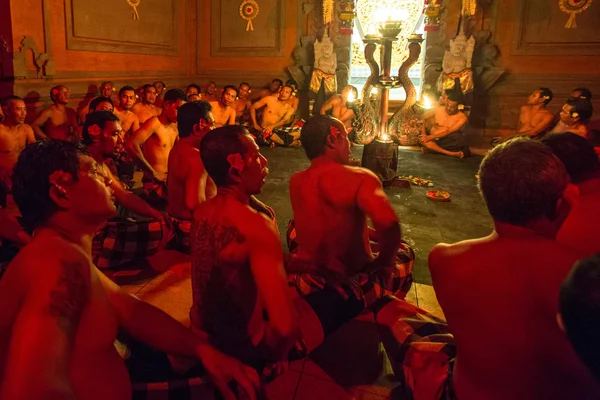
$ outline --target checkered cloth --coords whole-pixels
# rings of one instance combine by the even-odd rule
[[[141,196],[144,200],[154,208],[158,210],[163,211],[166,209],[168,201],[167,192],[167,186],[166,182],[157,180],[152,177],[144,176],[142,179],[143,188],[143,192]]]
[[[96,234],[93,240],[92,247],[92,258],[95,265],[99,268],[117,268],[128,262],[135,260],[143,259],[156,253],[159,249],[166,235],[170,234],[167,227],[163,227],[160,222],[155,220],[145,221],[136,221],[130,218],[124,217],[116,217],[109,219],[105,227]]]
[[[177,250],[178,250],[186,254],[191,254],[190,236],[192,221],[179,219],[167,214],[166,216],[172,231],[173,232]]]
[[[380,331],[382,341],[391,363],[396,376],[402,383],[408,400],[416,399],[447,400],[456,398],[452,387],[452,372],[456,351],[456,345],[453,337],[448,331],[448,327],[445,322],[406,302],[391,296],[385,296],[377,305],[375,312],[375,319]]]
[[[410,289],[413,279],[412,271],[415,258],[414,252],[407,243],[402,242],[397,254],[395,266],[387,268],[382,268],[366,273],[361,273],[349,278],[344,282],[339,284],[333,284],[339,292],[347,296],[355,296],[363,300],[366,307],[370,307],[379,299],[387,295],[393,295],[399,298],[404,298]],[[295,287],[300,295],[304,296],[323,289],[327,283],[332,284],[326,277],[308,273],[288,275],[288,284]],[[298,246],[294,223],[292,219],[289,224],[286,237],[290,253],[296,253]]]

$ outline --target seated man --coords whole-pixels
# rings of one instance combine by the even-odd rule
[[[259,94],[259,98],[261,99],[268,96],[273,96],[277,97],[277,96],[281,90],[284,84],[282,80],[278,78],[274,78],[268,86],[266,86],[261,90]]]
[[[235,125],[236,114],[235,110],[232,106],[238,94],[237,90],[232,84],[224,87],[222,94],[218,101],[211,101],[210,104],[212,108],[212,112],[214,119],[215,127],[221,127],[227,125]]]
[[[177,122],[177,111],[186,101],[186,95],[180,89],[170,89],[164,96],[164,108],[159,116],[148,119],[129,139],[126,145],[127,154],[144,170],[143,182],[145,199],[155,208],[162,210],[166,207],[166,185],[169,153],[178,139]]]
[[[296,143],[300,136],[299,132],[294,132],[277,134],[273,131],[293,121],[292,120],[294,111],[292,107],[287,103],[292,94],[293,88],[289,86],[283,86],[277,97],[271,96],[267,96],[252,105],[250,109],[250,113],[254,129],[252,133],[258,144],[276,143],[281,145],[288,146]],[[263,107],[265,107],[260,124],[257,121],[256,112]]]
[[[20,155],[14,174],[14,191],[16,200],[27,226],[36,232],[32,241],[19,252],[0,281],[0,355],[0,399],[101,399],[126,400],[132,398],[132,386],[125,364],[115,349],[114,342],[119,328],[150,346],[172,354],[197,358],[203,362],[209,376],[228,400],[235,398],[227,385],[233,378],[253,399],[257,378],[253,371],[212,348],[207,342],[158,309],[125,292],[96,269],[91,260],[91,240],[95,232],[115,211],[108,180],[95,160],[85,154],[85,149],[75,144],[58,141],[41,141],[28,146]]]
[[[302,358],[321,343],[326,336],[348,320],[358,315],[364,309],[363,302],[329,287],[303,297],[288,291],[283,263],[283,254],[273,210],[256,199],[253,195],[260,193],[268,173],[267,162],[246,129],[240,126],[227,126],[210,131],[201,141],[201,156],[206,170],[218,188],[217,195],[198,206],[194,213],[194,226],[192,236],[192,280],[193,304],[190,314],[192,330],[208,335],[210,343],[225,353],[235,357],[256,368],[266,378],[271,378],[290,360]]]
[[[215,101],[215,102],[219,100],[219,95],[217,91],[217,86],[215,82],[214,81],[210,81],[205,87],[205,92],[202,94],[201,99],[206,101],[209,102]]]
[[[240,125],[249,126],[250,120],[249,110],[251,106],[251,102],[249,96],[251,92],[251,86],[245,82],[241,82],[238,88],[238,96],[234,103],[232,107],[233,107],[236,113],[236,123]]]
[[[293,314],[291,301],[288,296],[284,270],[282,249],[272,211],[256,200],[253,195],[260,193],[268,173],[267,162],[244,127],[228,126],[210,131],[202,140],[200,150],[202,161],[208,173],[218,188],[216,196],[198,206],[194,213],[194,227],[192,247],[192,281],[193,303],[190,316],[193,331],[206,333],[209,337],[209,342],[222,351],[260,370],[270,364],[285,360],[296,339],[296,320]],[[265,310],[268,314],[268,320],[262,319]]]
[[[106,81],[101,84],[99,88],[99,96],[91,98],[88,103],[83,105],[79,110],[78,114],[80,119],[81,124],[85,123],[86,118],[89,113],[90,106],[89,102],[93,101],[96,97],[101,97],[109,99],[111,103],[114,107],[114,103],[112,99],[113,94],[115,90],[114,85],[111,81]]]
[[[429,256],[429,266],[437,298],[448,321],[447,325],[418,309],[398,300],[392,300],[377,313],[376,320],[385,327],[392,328],[397,343],[384,343],[395,371],[416,399],[428,393],[438,400],[443,394],[463,400],[496,399],[600,399],[600,387],[578,358],[556,323],[559,288],[579,254],[555,242],[555,236],[577,199],[577,188],[572,185],[564,166],[543,143],[523,138],[517,138],[500,145],[490,151],[479,168],[480,189],[494,222],[494,230],[489,236],[448,245],[440,244],[434,247]],[[468,293],[463,290],[466,283],[470,289]]]
[[[157,93],[156,89],[153,85],[149,84],[145,84],[142,89],[141,98],[141,102],[135,104],[130,110],[138,116],[140,125],[145,123],[150,118],[159,116],[163,110],[155,105],[157,97]]]
[[[167,88],[165,83],[161,81],[155,81],[152,86],[156,89],[156,90],[157,95],[154,104],[156,107],[161,108],[163,107],[164,99],[164,95],[166,94]]]
[[[463,126],[467,123],[467,116],[461,111],[464,107],[460,96],[454,92],[447,93],[447,98],[444,106],[439,106],[428,112],[423,117],[423,125],[421,138],[422,152],[425,149],[446,155],[461,158],[470,155],[470,150],[463,132],[461,130]]]
[[[531,138],[538,138],[544,136],[552,127],[553,114],[545,108],[552,99],[554,94],[547,88],[540,88],[539,90],[535,90],[528,98],[527,104],[521,107],[519,118],[519,128],[516,135],[523,136],[527,136]]]
[[[547,136],[543,141],[564,164],[573,184],[578,186],[580,194],[579,202],[576,204],[558,233],[556,240],[560,243],[580,251],[587,256],[600,252],[600,237],[598,233],[600,226],[600,216],[598,212],[598,205],[600,201],[600,162],[593,146],[585,139],[573,133],[560,133]]]
[[[330,115],[335,118],[340,120],[344,125],[348,133],[352,131],[352,123],[356,115],[352,108],[348,108],[348,104],[358,99],[358,90],[353,86],[348,85],[343,89],[341,94],[334,94],[329,99],[320,109],[320,114],[324,115],[330,112]]]
[[[163,215],[137,196],[125,189],[119,180],[114,160],[121,149],[123,143],[121,139],[121,125],[117,116],[110,112],[102,111],[89,114],[83,129],[82,136],[83,142],[88,148],[89,154],[96,162],[101,171],[102,175],[107,177],[110,181],[109,187],[112,189],[117,205],[124,209],[121,215],[133,212],[135,219],[124,217],[113,217],[94,235],[92,251],[94,264],[100,268],[117,268],[131,261],[143,259],[156,253],[170,238]],[[136,216],[149,218],[151,220],[141,219]]]
[[[359,296],[369,307],[375,299],[386,294],[394,294],[403,298],[409,289],[412,281],[412,264],[414,257],[413,251],[402,242],[398,218],[382,188],[381,183],[373,173],[366,169],[348,166],[350,150],[345,128],[339,120],[326,116],[316,116],[309,119],[302,127],[303,147],[311,163],[310,167],[293,175],[290,181],[290,195],[294,216],[295,233],[288,232],[290,236],[295,236],[296,245],[288,246],[293,253],[286,268],[289,274],[300,274],[293,278],[300,292],[302,284],[312,280],[322,280],[334,283],[356,280],[364,291]],[[373,236],[378,240],[379,254],[374,254],[369,239],[369,231],[367,227],[367,217],[371,220],[374,227]],[[311,274],[307,278],[301,274]]]
[[[5,117],[0,123],[0,206],[3,206],[4,200],[11,187],[11,175],[19,155],[26,145],[36,141],[32,127],[25,123],[27,112],[26,105],[22,98],[15,96],[10,96],[2,100],[1,105]]]
[[[593,109],[592,105],[588,100],[578,98],[574,99],[570,99],[564,104],[560,113],[560,119],[556,125],[552,130],[551,133],[557,133],[570,132],[578,135],[584,138],[588,139],[588,133],[587,124],[591,118],[593,113]]]
[[[191,83],[186,89],[186,95],[189,102],[199,101],[201,98],[201,89],[198,85]]]
[[[119,105],[114,110],[115,115],[119,118],[123,130],[121,139],[124,141],[128,139],[133,132],[137,131],[140,127],[140,122],[139,118],[132,110],[136,100],[135,89],[130,86],[124,86],[119,91]]]
[[[559,323],[577,354],[597,379],[600,381],[600,344],[597,339],[600,334],[600,298],[598,294],[600,290],[600,255],[594,256],[577,262],[561,286],[559,301]]]
[[[292,90],[292,95],[288,101],[288,104],[292,107],[294,111],[294,115],[292,117],[292,122],[295,118],[295,113],[296,115],[297,111],[299,104],[299,99],[297,96],[298,89],[298,85],[296,81],[292,79],[288,79],[290,80],[286,81],[285,85],[292,87],[293,91]]]
[[[180,140],[176,143],[169,155],[168,170],[168,200],[167,213],[173,227],[178,249],[189,254],[190,250],[190,229],[194,210],[202,203],[216,195],[216,187],[206,171],[200,157],[200,144],[202,139],[210,130],[215,129],[211,111],[211,105],[207,102],[201,101],[185,104],[178,110],[178,128]]]
[[[50,92],[50,97],[53,103],[53,105],[45,109],[41,113],[34,121],[32,125],[35,135],[37,139],[48,139],[46,138],[68,141],[75,141],[79,140],[78,130],[79,126],[76,112],[67,106],[69,99],[69,91],[64,85],[59,85],[52,88]]]

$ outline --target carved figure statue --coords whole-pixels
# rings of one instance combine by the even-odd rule
[[[336,78],[337,58],[334,48],[334,44],[328,35],[324,34],[321,41],[315,39],[314,46],[315,63],[312,73],[309,89],[314,93],[318,93],[322,83],[323,82],[326,94],[326,96],[337,92]]]
[[[443,60],[443,71],[438,81],[438,91],[451,90],[454,86],[455,78],[459,79],[462,92],[467,93],[474,89],[473,76],[471,66],[473,53],[475,46],[475,39],[472,35],[468,39],[462,31],[456,38],[450,40],[450,49],[446,51]]]

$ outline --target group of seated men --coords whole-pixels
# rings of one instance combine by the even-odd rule
[[[287,233],[289,255],[284,255],[272,208],[256,199],[268,176],[267,160],[260,153],[256,138],[242,124],[215,128],[211,104],[203,100],[186,103],[185,93],[171,89],[164,94],[162,110],[125,138],[127,154],[145,170],[144,198],[132,195],[120,181],[114,153],[122,147],[124,122],[109,110],[92,111],[81,129],[82,141],[52,139],[37,141],[24,122],[25,106],[21,99],[10,98],[3,103],[2,135],[18,151],[7,179],[21,218],[10,225],[25,227],[14,234],[25,242],[0,281],[0,383],[0,399],[33,398],[130,399],[134,371],[126,369],[113,344],[119,328],[138,341],[172,356],[199,359],[208,375],[227,400],[244,391],[252,399],[261,384],[284,370],[287,363],[312,351],[330,333],[367,309],[374,312],[396,375],[415,398],[505,399],[558,398],[596,399],[600,394],[598,352],[594,343],[599,330],[597,293],[600,289],[597,258],[581,261],[569,276],[573,264],[600,251],[595,209],[600,191],[600,162],[590,142],[574,133],[555,133],[540,142],[521,137],[497,146],[482,160],[478,184],[494,222],[494,232],[488,237],[434,247],[429,257],[432,280],[448,324],[403,301],[412,281],[413,252],[401,239],[400,223],[377,177],[368,170],[348,166],[350,151],[347,129],[339,119],[321,115],[310,118],[302,127],[302,144],[311,165],[290,178],[290,195],[294,216]],[[165,241],[164,225],[186,232],[176,241],[191,252],[193,305],[190,313],[191,329],[184,328],[162,312],[125,293],[97,270],[95,250],[100,230],[105,229],[117,212],[115,202],[157,225],[161,243]],[[166,215],[156,206],[167,181]],[[172,363],[179,366],[185,363],[179,358]]]

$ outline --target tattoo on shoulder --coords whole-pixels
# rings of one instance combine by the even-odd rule
[[[76,262],[63,260],[61,264],[62,271],[58,282],[56,286],[50,294],[49,312],[56,320],[61,330],[67,334],[74,335],[77,329],[84,310],[89,305],[91,296],[90,289],[90,284],[86,266],[80,262]]]

